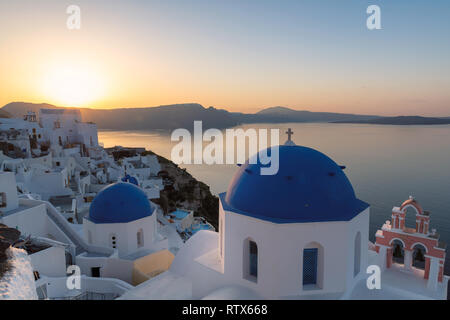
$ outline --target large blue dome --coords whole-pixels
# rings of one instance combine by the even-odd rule
[[[137,220],[152,215],[155,208],[148,199],[146,194],[142,189],[131,183],[123,182],[112,184],[100,191],[94,199],[90,207],[89,216],[89,220],[95,223],[125,223]]]
[[[279,169],[276,175],[260,175],[260,169],[265,166],[260,163],[252,164],[246,163],[242,165],[234,176],[228,188],[227,192],[220,195],[221,201],[226,210],[277,223],[335,221],[348,221],[367,208],[368,204],[356,198],[352,185],[339,165],[322,153],[310,148],[293,145],[283,145],[278,147],[279,153]]]

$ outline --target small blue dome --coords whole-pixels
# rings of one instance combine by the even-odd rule
[[[125,223],[137,220],[152,215],[155,208],[148,199],[146,194],[142,189],[131,183],[123,182],[119,182],[108,186],[98,193],[91,204],[89,214],[89,220],[95,223]]]
[[[367,208],[368,204],[356,198],[352,185],[339,165],[322,153],[310,148],[293,145],[279,145],[279,169],[276,175],[260,175],[260,167],[268,167],[260,163],[252,164],[246,163],[242,165],[233,178],[226,193],[219,195],[225,210],[277,223],[335,221],[348,221]],[[270,148],[268,152],[270,156]]]
[[[121,181],[126,182],[132,183],[133,184],[139,186],[139,184],[137,178],[134,177],[129,175],[128,173],[127,175],[122,178]]]

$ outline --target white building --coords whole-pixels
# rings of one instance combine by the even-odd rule
[[[145,193],[138,187],[130,183],[123,182],[111,185],[100,192],[92,203],[89,214],[84,220],[84,225],[72,224],[48,202],[18,197],[14,172],[0,172],[0,223],[19,230],[24,237],[29,236],[36,241],[42,241],[52,246],[30,256],[33,268],[42,277],[36,283],[41,297],[61,298],[65,296],[80,295],[84,292],[69,292],[64,284],[66,265],[76,264],[81,268],[83,279],[90,291],[99,293],[104,289],[110,298],[118,296],[131,288],[130,284],[139,284],[168,269],[174,256],[168,249],[169,244],[168,239],[160,234],[156,218],[155,208],[149,201]],[[95,291],[95,285],[101,291]]]
[[[144,156],[139,155],[132,157],[126,157],[122,159],[122,164],[123,168],[126,173],[138,178],[139,180],[143,181],[152,178],[156,177],[159,172],[161,171],[161,167],[156,156],[154,155],[148,155]]]
[[[23,119],[9,118],[0,118],[0,130],[25,130],[29,136],[38,142],[42,142],[44,139],[43,135],[43,131],[41,127],[37,121],[36,116],[34,112],[28,112]]]
[[[33,142],[31,148],[37,148],[37,144],[50,146],[53,153],[59,156],[72,152],[76,152],[84,154],[101,155],[101,151],[98,142],[97,126],[93,123],[81,121],[81,114],[79,110],[62,108],[60,109],[40,109],[39,114],[39,123],[35,113],[30,112],[21,119],[0,118],[0,131],[11,132],[10,135],[16,132],[20,132],[22,136],[28,136],[31,140],[25,142],[29,145],[26,146],[16,138],[9,137],[10,143],[20,144],[20,149],[27,153],[27,157],[31,157],[30,145],[30,141]],[[37,156],[41,151],[36,149]]]
[[[79,110],[75,109],[40,109],[39,118],[39,122],[43,130],[44,138],[47,142],[48,140],[52,146],[65,146],[73,144],[80,144],[85,146],[85,148],[94,148],[98,147],[97,125],[93,123],[85,123],[81,121],[81,114]]]
[[[383,273],[383,290],[373,291],[366,286],[367,277],[366,268],[376,260],[377,253],[369,248],[369,205],[356,198],[353,188],[340,166],[325,155],[313,149],[297,146],[290,141],[279,147],[279,172],[274,175],[260,175],[261,163],[251,164],[247,161],[236,173],[225,193],[220,194],[219,217],[219,232],[199,231],[187,241],[177,254],[169,270],[129,291],[121,299],[255,299],[380,299],[445,298],[447,277],[444,285],[433,291],[427,291],[420,279],[413,274],[407,275],[406,279],[395,275],[396,270],[391,269],[389,274]]]
[[[186,210],[178,209],[173,212],[169,213],[167,216],[169,222],[174,224],[178,232],[184,232],[191,227],[194,222],[194,212],[191,210]]]
[[[11,129],[9,130],[0,130],[0,143],[4,144],[6,143],[9,147],[4,151],[10,152],[16,156],[14,157],[22,157],[27,158],[31,157],[31,150],[30,139],[28,133],[25,129]],[[13,145],[12,149],[8,148]]]
[[[77,256],[76,261],[81,268],[84,274],[101,277],[116,278],[123,280],[129,283],[138,284],[168,269],[174,257],[169,250],[169,241],[159,233],[156,215],[156,208],[148,199],[142,189],[132,183],[120,182],[108,186],[98,193],[90,207],[89,214],[83,221],[83,237],[89,246],[112,249],[114,254],[105,256],[85,252]]]

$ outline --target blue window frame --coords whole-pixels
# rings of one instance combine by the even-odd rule
[[[318,249],[316,248],[307,248],[309,249],[304,249],[303,254],[303,285],[313,285],[317,284],[317,275],[318,253]]]

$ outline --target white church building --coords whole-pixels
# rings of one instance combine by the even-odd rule
[[[174,257],[169,250],[169,240],[159,233],[157,220],[156,207],[149,201],[145,192],[139,187],[132,183],[126,182],[118,182],[108,186],[98,193],[90,207],[89,214],[83,220],[83,237],[90,246],[112,249],[113,255],[94,255],[86,251],[76,257],[76,264],[81,267],[83,273],[98,277],[112,277],[121,279],[130,283],[137,284],[147,280],[153,276],[167,270]]]
[[[143,283],[125,294],[119,299],[353,299],[380,299],[445,298],[447,277],[443,285],[429,292],[421,279],[412,274],[404,274],[397,283],[396,269],[380,267],[382,279],[386,279],[381,290],[371,290],[366,286],[368,265],[384,261],[374,249],[374,245],[369,242],[369,205],[356,197],[353,187],[340,166],[327,156],[313,149],[296,145],[289,139],[285,145],[279,146],[279,172],[274,175],[260,175],[261,163],[252,164],[248,161],[240,167],[232,179],[226,192],[220,194],[219,215],[219,232],[199,231],[179,250],[168,271]]]

